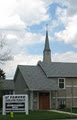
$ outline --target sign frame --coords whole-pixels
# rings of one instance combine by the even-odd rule
[[[26,94],[16,94],[14,95],[4,95],[3,98],[3,104],[2,115],[7,115],[5,114],[11,111],[16,112],[25,112],[27,116],[29,114],[28,101],[28,95]],[[21,108],[19,109],[20,105],[21,106],[23,106],[22,110]],[[12,107],[10,108],[6,107],[8,106]],[[24,105],[22,105],[22,104],[23,104]]]

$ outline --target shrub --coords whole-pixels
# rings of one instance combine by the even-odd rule
[[[67,106],[65,104],[60,104],[59,109],[63,109]]]

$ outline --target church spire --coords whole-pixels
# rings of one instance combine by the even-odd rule
[[[48,30],[46,30],[46,34],[45,45],[44,51],[50,51],[49,42],[48,34]]]
[[[49,44],[48,31],[48,25],[46,25],[46,32],[45,45],[43,53],[43,62],[49,63],[50,61],[51,63],[51,52]]]

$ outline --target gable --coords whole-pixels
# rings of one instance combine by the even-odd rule
[[[58,85],[57,85],[56,81],[50,78],[47,78],[43,71],[42,70],[38,65],[36,66],[30,66],[20,65],[18,66],[20,71],[22,75],[30,90],[35,90],[33,91],[42,90],[57,90],[58,89]]]
[[[15,88],[16,94],[20,94],[19,93],[21,94],[27,92],[25,91],[29,89],[26,82],[25,81],[18,67],[17,68],[14,79]]]

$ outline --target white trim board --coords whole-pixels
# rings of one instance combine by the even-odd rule
[[[66,87],[72,87],[72,85],[66,85]],[[73,85],[73,87],[77,87],[77,85]]]

